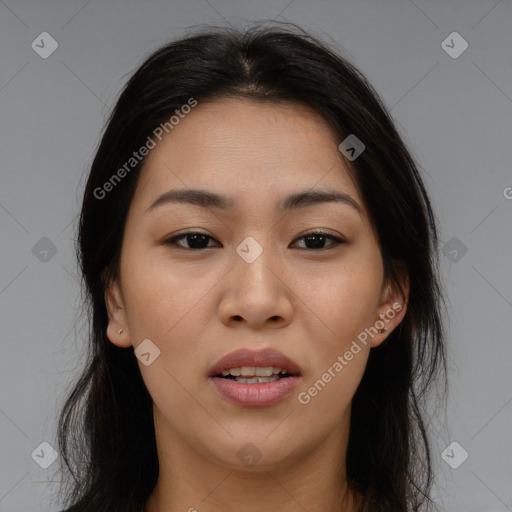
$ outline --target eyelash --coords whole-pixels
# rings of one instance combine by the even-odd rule
[[[177,244],[177,241],[192,235],[201,235],[209,239],[215,240],[214,238],[204,233],[195,231],[190,231],[183,233],[165,240],[163,244],[170,245],[175,245],[182,249],[190,251],[200,251],[206,249],[212,248],[213,247],[195,248],[196,249],[181,246]],[[319,251],[324,251],[342,244],[346,243],[343,239],[333,236],[326,232],[322,231],[313,231],[307,233],[296,239],[296,241],[305,238],[309,236],[323,236],[329,238],[335,242],[329,246],[317,249],[302,248],[306,250]]]

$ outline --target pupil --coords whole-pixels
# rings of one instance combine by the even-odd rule
[[[325,241],[325,235],[315,234],[311,235],[307,235],[306,238],[306,245],[308,241],[315,240],[316,238],[316,243],[312,243],[313,248],[323,248],[323,244]],[[322,239],[321,241],[318,239]]]
[[[189,246],[192,248],[202,248],[206,246],[208,245],[201,244],[201,238],[203,242],[207,241],[207,235],[199,234],[194,234],[192,235],[187,235],[187,237],[189,241]],[[197,243],[198,241],[199,239],[199,243]]]

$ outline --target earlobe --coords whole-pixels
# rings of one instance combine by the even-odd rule
[[[376,333],[371,342],[371,348],[379,346],[404,319],[407,309],[407,305],[409,298],[409,280],[407,274],[403,272],[401,274],[401,286],[399,287],[388,282],[384,287],[382,292],[381,299],[378,310],[378,318],[375,322],[374,326]]]
[[[121,293],[119,286],[117,282],[111,282],[107,287],[105,293],[105,303],[108,315],[107,337],[114,345],[125,348],[131,345],[129,334],[127,328],[127,320]]]

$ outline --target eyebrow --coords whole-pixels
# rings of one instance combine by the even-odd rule
[[[208,191],[199,189],[174,189],[166,192],[158,197],[147,210],[148,212],[162,205],[172,203],[181,203],[190,204],[206,208],[216,209],[225,211],[235,206],[234,199]],[[353,208],[360,214],[362,210],[360,205],[351,197],[347,194],[342,192],[332,190],[320,191],[314,191],[309,190],[301,192],[295,193],[284,198],[278,206],[278,210],[282,212],[286,212],[299,209],[318,204],[331,203],[339,203],[347,205]]]

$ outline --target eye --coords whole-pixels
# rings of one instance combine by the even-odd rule
[[[182,248],[192,250],[198,250],[211,247],[213,246],[204,245],[209,239],[214,240],[212,237],[200,232],[190,231],[168,239],[163,243],[171,245],[177,245]],[[177,242],[185,238],[189,243],[189,247],[185,247]]]
[[[304,247],[307,249],[311,249],[324,250],[345,243],[345,241],[339,238],[322,231],[312,231],[314,232],[307,233],[297,239],[298,240],[305,240],[306,244],[310,244],[310,247]],[[325,239],[330,239],[335,241],[326,247],[323,246]]]
[[[208,240],[215,240],[214,238],[201,232],[193,231],[189,231],[165,240],[164,244],[172,245],[176,245],[182,248],[190,250],[199,250],[214,247],[208,244]],[[316,231],[307,233],[295,240],[305,240],[306,245],[310,245],[302,248],[316,250],[324,250],[337,245],[345,243],[345,241],[339,238],[322,231]],[[333,242],[325,248],[324,244],[326,239],[331,239]],[[183,240],[186,240],[188,247],[178,243]]]

